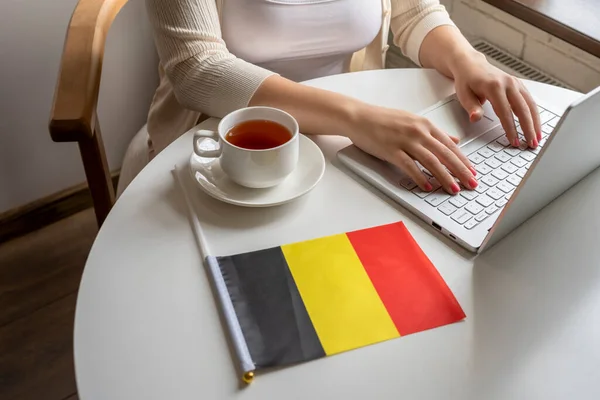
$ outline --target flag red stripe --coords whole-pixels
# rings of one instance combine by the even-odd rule
[[[402,222],[391,224],[349,233],[347,235],[381,299],[400,334],[405,335],[437,327],[459,321],[465,318],[465,314],[452,293],[436,269],[414,240]]]

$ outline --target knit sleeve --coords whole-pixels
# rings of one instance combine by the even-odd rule
[[[410,58],[413,62],[420,66],[419,54],[421,46],[427,34],[437,27],[445,25],[455,26],[444,6],[439,3],[439,0],[392,0],[391,31],[392,29],[394,44],[402,50],[403,54]]]
[[[178,101],[184,107],[212,116],[221,117],[234,110],[246,107],[263,80],[274,73],[235,57],[229,52],[222,38],[219,18],[215,0],[146,0],[146,5],[159,57]]]

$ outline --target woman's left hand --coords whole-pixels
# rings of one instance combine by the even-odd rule
[[[519,79],[504,72],[489,63],[481,53],[476,52],[469,56],[456,61],[452,69],[457,95],[460,102],[469,115],[472,122],[478,121],[483,116],[483,108],[480,106],[489,100],[505,131],[508,139],[513,146],[518,147],[520,143],[514,120],[513,114],[517,116],[528,146],[532,148],[537,147],[541,138],[541,128],[540,119],[536,103],[524,85]]]

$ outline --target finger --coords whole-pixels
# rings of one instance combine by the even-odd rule
[[[514,113],[518,117],[522,131],[526,139],[527,144],[532,148],[536,148],[538,144],[532,115],[528,105],[520,92],[516,87],[507,88],[507,97]]]
[[[490,101],[495,113],[499,118],[509,141],[515,147],[519,147],[519,140],[514,121],[512,112],[509,101],[507,99],[505,90],[498,86],[491,90],[489,94]]]
[[[462,175],[458,175],[456,171],[449,168],[455,176],[459,177],[464,186],[473,189],[478,185],[474,178],[477,174],[476,170],[468,158],[464,155],[460,149],[450,136],[436,128],[432,130],[432,136],[453,153],[452,154],[463,164],[456,167],[462,171]],[[468,170],[470,174],[465,174],[464,168]],[[466,179],[469,184],[464,183]],[[471,183],[471,178],[475,181]],[[472,184],[475,183],[475,186]]]
[[[534,128],[538,142],[541,141],[542,137],[541,123],[540,116],[538,112],[538,108],[536,103],[532,96],[526,88],[521,82],[520,85],[520,92],[528,106],[528,107],[533,118]]]
[[[460,187],[436,156],[431,151],[424,147],[419,146],[412,150],[411,156],[418,161],[431,172],[431,173],[448,193],[453,194],[460,192]]]
[[[481,103],[478,97],[474,94],[468,86],[462,86],[457,89],[457,97],[462,106],[469,115],[470,122],[475,122],[479,121],[482,117],[484,113]]]
[[[453,143],[458,144],[459,144],[460,140],[458,137],[450,135],[446,135],[452,140]]]
[[[406,174],[423,190],[428,192],[432,190],[433,188],[427,177],[417,165],[414,160],[409,155],[402,151],[400,151],[394,155],[393,159],[390,160],[391,163],[395,165],[399,168]]]

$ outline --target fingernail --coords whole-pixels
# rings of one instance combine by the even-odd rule
[[[459,193],[460,192],[460,188],[458,184],[456,182],[451,185],[451,191],[455,194]]]
[[[513,142],[514,147],[519,147],[520,143],[518,137],[516,137]]]
[[[433,188],[431,184],[430,183],[426,183],[425,186],[425,191],[432,191]]]
[[[538,141],[536,139],[532,139],[530,145],[532,148],[536,148],[538,145]]]
[[[478,182],[473,178],[471,178],[468,183],[471,188],[471,189],[475,189],[478,185]]]
[[[542,135],[541,131],[538,131],[537,134],[537,140],[540,141],[542,140]]]
[[[469,169],[473,175],[474,176],[478,175],[477,174],[477,172],[474,167],[469,167]]]
[[[480,110],[473,110],[470,114],[470,121],[472,122],[476,122],[481,118],[480,114]]]

